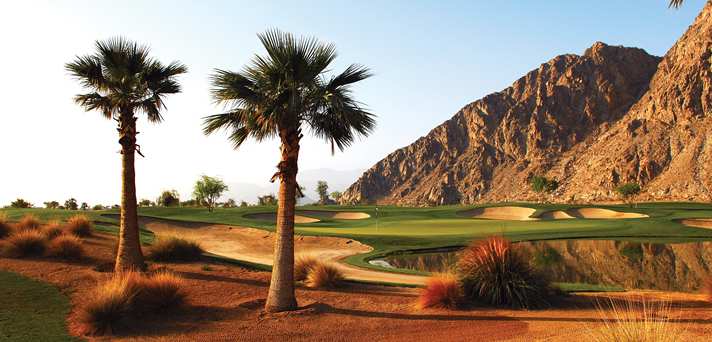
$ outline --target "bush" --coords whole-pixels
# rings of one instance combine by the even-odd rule
[[[92,335],[112,334],[124,328],[133,320],[146,313],[157,313],[162,310],[180,305],[185,302],[185,294],[180,288],[185,285],[180,277],[166,272],[160,272],[150,276],[146,276],[137,272],[127,271],[116,275],[96,288],[91,298],[80,310],[79,318],[85,333]]]
[[[432,307],[439,308],[446,308],[453,309],[458,307],[462,301],[462,292],[457,278],[451,274],[438,274],[431,277],[426,281],[425,288],[421,289],[416,307],[420,309]]]
[[[50,255],[66,259],[76,260],[81,258],[84,254],[84,250],[81,239],[75,236],[71,235],[61,235],[56,238],[50,242],[49,247],[49,251]]]
[[[148,254],[148,258],[155,261],[194,261],[200,259],[204,251],[200,245],[197,242],[177,237],[160,237],[151,247]]]
[[[34,215],[28,214],[24,216],[23,216],[17,224],[16,227],[19,230],[38,230],[41,226],[41,222]]]
[[[535,308],[547,305],[546,299],[550,291],[549,284],[545,276],[534,269],[514,245],[505,239],[497,237],[493,237],[479,242],[474,242],[461,252],[457,265],[463,287],[465,297],[476,302],[498,306],[509,306],[515,308]]]
[[[54,220],[49,222],[46,225],[41,228],[41,230],[47,239],[50,240],[54,239],[59,236],[62,235],[63,231],[59,221]]]
[[[16,257],[39,256],[43,255],[47,248],[47,240],[44,234],[38,230],[24,230],[13,233],[7,240],[7,244],[5,247],[4,253],[8,256],[12,257]]]
[[[312,268],[319,262],[315,257],[306,255],[298,257],[295,261],[294,268],[294,281],[302,281],[306,280],[307,276]]]
[[[671,306],[668,302],[649,303],[644,300],[639,302],[629,299],[620,304],[611,300],[608,308],[603,308],[599,305],[598,312],[600,321],[600,325],[589,329],[588,340],[595,342],[621,341],[650,342],[676,342],[687,341],[685,330],[680,324],[672,321],[672,317],[679,313],[672,312]]]
[[[87,237],[92,235],[94,230],[93,224],[86,216],[82,215],[76,215],[69,218],[65,226],[65,229],[67,233],[80,237]]]
[[[308,287],[315,288],[332,288],[340,286],[344,279],[344,277],[341,271],[333,265],[320,262],[318,262],[309,269],[305,282]]]
[[[10,235],[12,231],[12,228],[10,224],[7,219],[6,215],[4,213],[0,213],[0,239],[3,239]]]

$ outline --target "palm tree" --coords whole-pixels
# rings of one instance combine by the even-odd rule
[[[669,8],[670,7],[678,8],[683,4],[684,0],[670,0],[669,4]]]
[[[140,246],[137,213],[134,160],[136,151],[143,156],[136,142],[137,129],[136,124],[138,112],[145,114],[149,122],[158,123],[162,121],[161,111],[165,109],[164,98],[167,94],[180,93],[180,87],[175,76],[188,72],[187,68],[178,61],[165,65],[149,56],[149,48],[122,38],[115,38],[105,41],[95,42],[96,51],[93,55],[77,56],[75,60],[65,66],[69,73],[80,81],[83,87],[92,92],[75,96],[73,100],[87,111],[97,110],[106,118],[115,120],[118,125],[118,132],[122,158],[122,191],[120,215],[120,233],[115,268],[117,272],[130,269],[144,269],[145,266]]]
[[[225,128],[234,147],[238,148],[249,137],[262,141],[269,138],[279,138],[281,143],[281,157],[271,181],[280,180],[273,269],[269,292],[265,309],[270,312],[292,310],[297,307],[294,291],[294,220],[297,185],[298,160],[303,128],[307,128],[315,136],[331,143],[333,152],[335,146],[342,150],[350,145],[357,135],[368,136],[375,126],[375,116],[364,109],[352,96],[350,85],[372,76],[364,66],[352,65],[340,74],[330,77],[326,76],[327,68],[337,55],[333,44],[324,44],[313,38],[296,38],[289,34],[274,29],[257,35],[268,53],[264,56],[257,55],[240,73],[216,69],[212,77],[212,95],[217,104],[227,105],[227,112],[206,117],[204,123],[204,134],[209,134]]]

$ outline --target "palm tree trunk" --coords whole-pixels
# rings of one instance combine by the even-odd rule
[[[294,291],[294,222],[296,199],[296,177],[298,168],[299,142],[301,135],[297,129],[279,130],[282,143],[281,150],[281,159],[278,166],[280,179],[279,198],[277,216],[273,266],[269,291],[265,307],[266,312],[276,312],[293,310],[297,308],[297,304]]]
[[[119,240],[115,266],[115,272],[119,272],[127,270],[144,270],[145,266],[141,250],[138,223],[135,178],[135,169],[134,165],[136,144],[136,118],[131,116],[127,119],[121,119],[119,128],[120,138],[119,142],[122,146],[122,190],[120,214],[120,227]]]

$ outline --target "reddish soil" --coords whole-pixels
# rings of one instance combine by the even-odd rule
[[[149,317],[143,317],[119,336],[91,338],[101,340],[226,341],[306,340],[311,341],[391,341],[401,340],[456,341],[531,340],[545,339],[556,341],[585,340],[589,330],[597,325],[599,316],[594,302],[606,296],[601,294],[572,296],[557,304],[556,309],[533,311],[475,308],[454,311],[434,309],[419,311],[413,308],[418,290],[377,286],[350,285],[334,290],[314,290],[298,287],[297,294],[302,309],[295,312],[275,314],[263,314],[262,307],[269,281],[269,274],[221,264],[209,264],[211,270],[202,269],[208,263],[187,263],[183,264],[152,264],[151,268],[166,267],[185,277],[189,304],[186,308]],[[113,236],[98,235],[87,240],[89,255],[86,261],[78,263],[68,263],[46,258],[21,260],[0,258],[0,269],[12,271],[54,284],[70,297],[74,307],[68,318],[71,334],[80,334],[76,308],[83,303],[96,283],[109,277],[110,273],[96,271],[105,269],[111,264],[115,241]],[[653,292],[634,292],[614,295],[627,298],[647,297],[652,300],[664,300],[672,302],[676,307],[675,316],[678,324],[689,331],[689,340],[705,340],[712,327],[712,309],[701,295]]]

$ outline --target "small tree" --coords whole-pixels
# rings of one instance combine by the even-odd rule
[[[48,209],[55,209],[59,208],[60,205],[59,202],[55,201],[47,201],[49,202],[44,202],[45,207]]]
[[[193,194],[198,203],[206,206],[210,212],[212,212],[216,202],[220,197],[224,191],[228,190],[228,186],[219,178],[204,175],[195,183]]]
[[[258,205],[263,206],[276,206],[278,201],[274,194],[268,194],[270,195],[258,196]]]
[[[141,199],[139,202],[139,206],[142,207],[148,207],[152,204],[150,200],[146,199]]]
[[[557,180],[553,179],[548,179],[543,176],[536,175],[531,178],[529,182],[532,190],[536,193],[541,195],[546,194],[550,194],[554,192],[558,188],[559,184]]]
[[[223,207],[226,208],[235,208],[237,205],[235,200],[233,199],[228,199],[224,204],[223,202]]]
[[[32,208],[33,206],[33,204],[29,202],[28,202],[21,198],[17,198],[15,201],[11,202],[10,207],[13,208]]]
[[[158,198],[156,202],[158,206],[169,207],[178,206],[180,203],[180,196],[176,190],[164,190]]]
[[[624,202],[628,203],[632,208],[632,201],[635,196],[640,193],[641,189],[640,185],[636,183],[630,182],[631,183],[626,183],[617,187],[615,190],[622,198]]]
[[[78,210],[78,206],[79,207],[76,199],[75,198],[71,198],[67,200],[66,200],[64,204],[65,209],[70,210]]]
[[[250,205],[245,201],[244,200],[240,202],[240,207],[245,208],[243,207],[247,207]]]
[[[319,197],[319,204],[323,205],[328,203],[329,199],[328,188],[328,183],[325,181],[318,181],[316,191]]]
[[[88,203],[84,202],[82,202],[80,208],[80,210],[89,210],[90,207],[89,207]]]
[[[338,191],[332,191],[330,195],[331,199],[332,199],[338,203],[340,200],[342,196],[342,192]]]
[[[103,205],[99,204],[92,206],[92,210],[103,210],[105,209]]]

